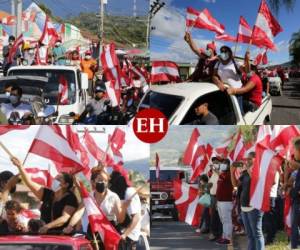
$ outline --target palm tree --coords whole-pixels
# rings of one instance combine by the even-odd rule
[[[300,31],[293,33],[290,42],[289,49],[290,55],[292,58],[292,63],[298,66],[300,65]]]
[[[276,12],[274,13],[278,14],[279,10],[282,5],[284,5],[288,11],[294,10],[293,9],[294,5],[295,7],[296,0],[268,0],[268,3],[269,1],[271,8]]]

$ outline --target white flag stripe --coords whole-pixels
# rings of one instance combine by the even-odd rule
[[[198,197],[197,195],[193,202],[190,203],[188,207],[188,209],[186,215],[185,222],[189,224],[189,225],[193,225],[192,224],[194,217],[198,204]]]
[[[177,68],[169,67],[153,67],[152,70],[152,75],[163,74],[163,73],[168,74],[174,76],[179,76],[179,73]]]
[[[239,25],[239,34],[242,35],[250,37],[252,36],[252,31],[250,28],[250,30],[244,26],[243,25]]]
[[[214,27],[219,33],[224,33],[224,30],[218,26],[212,23],[208,18],[202,11],[199,16],[200,19],[210,26]]]
[[[259,13],[257,19],[256,26],[263,30],[266,34],[268,38],[269,38],[272,42],[274,38],[272,32],[272,31],[269,25],[268,21],[265,16],[261,13]]]

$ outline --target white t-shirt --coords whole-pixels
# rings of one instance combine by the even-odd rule
[[[141,229],[146,232],[150,232],[150,218],[149,211],[150,209],[148,204],[143,204],[142,207],[142,212],[141,225]]]
[[[212,183],[212,186],[210,190],[210,194],[212,195],[216,195],[217,185],[219,177],[219,175],[215,172],[213,171],[212,175],[209,180],[209,183]]]
[[[280,176],[278,172],[276,172],[275,177],[275,184],[271,187],[270,196],[272,198],[276,198],[277,196],[278,187],[279,183],[279,178]]]
[[[18,112],[21,118],[27,113],[32,113],[32,109],[30,104],[24,103],[19,103],[21,104],[16,107],[13,107],[11,103],[5,103],[1,104],[1,110],[2,112],[6,117],[8,120],[10,117],[12,112]]]
[[[236,69],[233,62],[232,61],[225,65],[224,65],[220,62],[221,63],[217,62],[214,68],[218,70],[217,72],[223,83],[227,84],[235,88],[240,88],[242,87],[242,83],[240,77],[237,73]],[[238,67],[239,67],[238,63],[237,66]]]
[[[100,206],[101,210],[102,210],[106,217],[109,221],[113,221],[117,222],[117,219],[114,208],[115,207],[120,203],[120,200],[117,194],[113,192],[108,189],[105,197]],[[84,232],[87,232],[88,224],[89,223],[87,214],[86,211],[86,209],[82,218],[82,228]]]
[[[139,196],[136,194],[132,199],[131,203],[130,204],[127,209],[127,213],[130,215],[136,214],[140,214],[141,216],[141,204]],[[136,226],[130,233],[128,236],[131,240],[136,241],[138,241],[141,233],[141,217],[140,219]],[[125,200],[129,200],[136,191],[133,187],[129,187],[126,189],[125,196]]]

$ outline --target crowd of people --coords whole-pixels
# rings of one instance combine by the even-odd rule
[[[270,194],[270,211],[264,212],[255,208],[250,205],[250,190],[252,170],[255,157],[255,152],[250,152],[244,161],[230,163],[229,160],[221,156],[213,157],[209,174],[200,176],[199,181],[199,192],[200,196],[199,203],[204,205],[201,216],[201,222],[196,232],[202,234],[209,234],[209,241],[215,241],[219,244],[224,245],[232,244],[232,240],[233,234],[238,235],[247,235],[247,250],[264,250],[265,246],[274,243],[277,231],[287,229],[285,226],[284,209],[284,200],[291,196],[291,227],[288,231],[291,249],[297,249],[300,247],[299,236],[299,227],[300,181],[300,138],[296,138],[293,143],[294,151],[290,161],[285,161],[281,168],[275,175]],[[200,199],[204,195],[209,195],[209,202],[204,203],[204,199]]]
[[[236,96],[242,113],[253,112],[260,107],[265,96],[269,95],[270,91],[270,84],[268,78],[270,74],[267,69],[259,70],[256,64],[251,62],[249,49],[245,54],[243,63],[237,62],[234,53],[230,47],[226,46],[222,46],[220,49],[220,53],[218,55],[216,46],[214,42],[208,43],[205,49],[199,49],[192,38],[191,33],[186,32],[184,38],[187,44],[189,45],[191,49],[199,58],[195,70],[187,80],[191,82],[212,82],[223,92],[227,93],[227,94]],[[205,119],[203,121],[199,120],[193,125],[216,125],[216,119]],[[281,79],[283,84],[285,80],[284,73],[282,69],[278,69],[278,74]]]
[[[76,124],[82,123],[85,124],[127,124],[130,119],[134,116],[138,105],[146,90],[147,83],[131,70],[132,67],[139,68],[145,76],[147,82],[149,79],[149,74],[144,63],[131,62],[128,57],[123,55],[119,57],[120,63],[121,71],[131,82],[122,83],[122,90],[120,103],[118,106],[112,105],[105,84],[106,80],[105,75],[99,61],[99,45],[96,41],[92,42],[90,48],[83,53],[78,49],[67,51],[59,37],[52,48],[45,46],[43,43],[33,44],[24,41],[22,46],[17,48],[12,59],[9,54],[14,48],[16,41],[15,36],[10,36],[8,45],[4,46],[3,51],[3,75],[6,76],[10,67],[21,65],[57,65],[61,66],[66,65],[75,67],[82,72],[87,74],[88,78],[88,95],[90,98],[83,113],[81,114],[70,113],[74,119]],[[14,95],[10,93],[11,88],[23,88],[16,84],[10,84],[5,87],[5,92],[7,96],[7,100],[5,104],[1,104],[1,124],[14,123],[28,123],[33,124],[40,121],[34,117],[31,103],[21,100],[22,94],[19,101],[15,100]],[[20,119],[11,119],[11,114],[19,113]],[[55,110],[48,110],[47,114],[56,115]],[[25,115],[25,120],[21,118]],[[46,122],[50,122],[49,118]]]
[[[80,199],[78,183],[72,175],[65,173],[58,174],[54,181],[51,188],[42,186],[33,181],[25,170],[20,161],[16,158],[12,158],[11,161],[19,170],[19,174],[15,175],[8,171],[0,172],[0,235],[27,234],[32,235],[41,234],[62,234],[71,235],[76,232],[83,232],[89,240],[93,241],[93,236],[89,224],[83,201]],[[90,181],[92,189],[92,195],[106,217],[119,233],[121,236],[121,240],[119,244],[119,249],[149,249],[148,240],[150,233],[149,194],[149,190],[143,189],[139,189],[136,195],[136,189],[128,185],[126,178],[116,171],[114,171],[110,174],[102,167],[95,167],[92,171]],[[21,203],[18,199],[14,199],[13,193],[16,191],[16,184],[22,181],[29,189],[38,200],[40,213],[39,218],[29,219],[22,215],[23,208]],[[96,235],[100,249],[105,249],[99,233]]]

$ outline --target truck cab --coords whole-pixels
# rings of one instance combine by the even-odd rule
[[[55,123],[64,124],[70,124],[74,121],[71,115],[70,117],[70,113],[81,114],[84,110],[86,106],[88,99],[87,88],[88,90],[88,79],[87,74],[80,72],[80,70],[75,67],[71,66],[66,66],[46,65],[44,66],[38,65],[36,66],[18,66],[10,68],[8,75],[11,76],[22,76],[43,77],[47,77],[48,81],[47,85],[43,90],[43,101],[48,105],[53,106],[58,113]],[[68,85],[68,104],[58,104],[59,82],[60,77],[63,77],[66,81]]]
[[[187,125],[195,120],[196,120],[195,108],[197,103],[206,102],[208,103],[209,109],[218,119],[220,125],[262,125],[271,120],[272,102],[270,96],[264,97],[261,105],[255,112],[249,112],[244,115],[243,116],[236,97],[228,95],[227,92],[221,92],[215,84],[202,82],[183,82],[183,83],[152,86],[150,90],[144,96],[139,106],[139,111],[146,108],[152,108],[160,110],[165,115],[168,120],[170,125]]]
[[[180,180],[184,179],[187,183],[190,178],[190,170],[186,167],[172,167],[174,166],[166,167],[160,167],[160,172],[159,179],[156,178],[156,171],[155,167],[150,167],[150,179],[151,201],[151,209],[152,219],[167,218],[171,218],[174,220],[178,220],[178,216],[177,211],[175,205],[175,200],[173,194],[174,194],[173,181]]]

